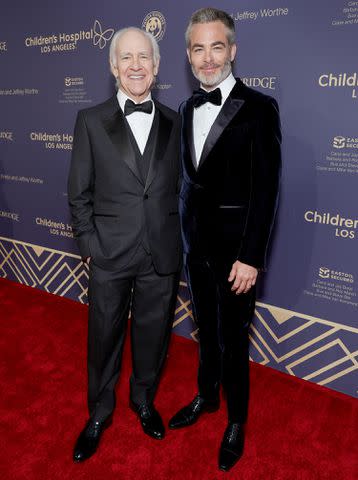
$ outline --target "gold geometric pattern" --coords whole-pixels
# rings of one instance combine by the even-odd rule
[[[83,264],[79,256],[72,254],[11,239],[0,237],[0,276],[14,280],[26,285],[39,288],[51,293],[61,296],[67,296],[83,303],[87,302],[88,266]]]
[[[250,329],[250,358],[254,361],[321,385],[326,385],[356,397],[358,382],[358,328],[267,304],[256,302],[255,316]],[[0,237],[0,276],[59,295],[64,296],[86,303],[87,299],[88,268],[77,255],[7,238]],[[189,292],[184,280],[180,284],[173,328],[175,332],[198,341],[198,330],[193,321]]]
[[[255,319],[251,327],[251,354],[253,358],[261,357],[260,363],[272,366],[288,373],[321,385],[328,385],[355,396],[357,392],[358,381],[358,328],[266,304],[257,301],[255,313]]]

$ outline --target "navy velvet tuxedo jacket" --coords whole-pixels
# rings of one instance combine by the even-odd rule
[[[185,253],[200,257],[205,256],[226,260],[232,262],[237,260],[260,269],[266,269],[266,252],[276,210],[278,194],[281,160],[280,146],[281,142],[281,133],[278,106],[274,99],[247,87],[238,78],[236,84],[224,104],[211,129],[204,145],[198,168],[196,168],[193,134],[193,99],[189,98],[181,107],[182,122],[182,144],[183,178],[179,204]]]
[[[82,258],[90,256],[95,264],[107,270],[121,269],[129,263],[145,234],[147,239],[156,271],[161,274],[168,274],[178,271],[181,267],[181,241],[178,202],[181,175],[180,162],[180,117],[176,112],[155,101],[156,114],[159,118],[153,122],[153,128],[157,125],[154,135],[150,134],[153,142],[147,177],[145,183],[138,167],[135,151],[132,147],[125,118],[118,104],[117,97],[114,96],[104,103],[79,112],[76,121],[71,165],[68,184],[68,195],[74,230]]]

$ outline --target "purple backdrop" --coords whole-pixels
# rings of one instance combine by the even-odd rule
[[[275,97],[280,105],[283,130],[283,172],[280,205],[271,249],[269,270],[260,285],[256,314],[251,333],[251,356],[253,360],[352,395],[357,395],[357,284],[358,280],[357,251],[358,218],[357,211],[358,135],[357,123],[358,83],[356,52],[358,25],[358,2],[345,0],[285,1],[280,6],[268,0],[218,1],[215,5],[232,13],[237,27],[238,51],[235,71],[247,84]],[[74,120],[78,110],[104,100],[115,91],[107,60],[109,41],[114,30],[130,25],[151,29],[159,40],[162,58],[160,73],[154,93],[158,99],[176,109],[195,86],[186,59],[183,33],[191,12],[202,6],[202,2],[137,1],[131,4],[110,0],[51,3],[40,0],[33,5],[14,0],[3,6],[0,23],[0,275],[24,283],[85,302],[87,271],[80,263],[69,223],[66,190]],[[174,328],[179,334],[196,338],[197,330],[192,322],[187,289],[183,278]]]

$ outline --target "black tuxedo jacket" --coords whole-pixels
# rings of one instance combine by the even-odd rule
[[[180,185],[180,116],[175,112],[154,100],[158,117],[158,127],[155,133],[153,151],[150,159],[147,179],[143,181],[125,123],[125,118],[118,104],[117,97],[114,96],[102,104],[80,111],[76,121],[71,165],[68,184],[68,195],[74,230],[82,258],[90,256],[95,264],[107,270],[116,270],[128,265],[143,237],[145,231],[156,271],[161,274],[167,274],[179,271],[181,264],[181,250],[180,227],[178,211],[178,196]]]
[[[198,168],[196,168],[193,135],[193,98],[188,99],[180,109],[183,118],[182,141],[183,179],[180,197],[180,212],[184,244],[184,252],[196,256],[207,256],[223,258],[232,261],[239,260],[260,269],[265,269],[267,246],[276,210],[281,162],[280,146],[281,142],[281,133],[278,106],[274,99],[246,87],[238,78],[236,84],[223,106],[210,131],[205,143]]]

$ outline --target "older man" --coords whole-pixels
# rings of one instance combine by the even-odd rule
[[[200,359],[198,377],[199,392],[192,402],[177,413],[170,422],[171,429],[192,425],[205,412],[210,412],[218,409],[220,383],[225,387],[228,409],[228,424],[222,440],[219,457],[219,469],[229,470],[241,456],[243,450],[244,428],[247,417],[249,390],[248,330],[255,306],[255,286],[258,270],[265,268],[266,251],[276,208],[280,166],[280,144],[281,138],[278,108],[275,100],[247,87],[232,75],[231,66],[236,54],[234,21],[227,13],[213,8],[205,8],[193,13],[186,32],[187,54],[194,75],[202,86],[182,107],[183,125],[182,147],[183,151],[183,183],[180,196],[180,211],[183,232],[186,272],[196,321],[199,327],[200,343]]]
[[[178,216],[178,190],[180,182],[179,153],[179,115],[153,99],[150,92],[159,68],[159,48],[153,36],[137,28],[126,28],[115,33],[110,48],[110,65],[118,87],[118,93],[102,104],[79,112],[76,122],[68,191],[74,230],[83,260],[89,262],[88,384],[88,407],[90,417],[75,446],[74,459],[77,463],[89,458],[96,450],[105,427],[109,425],[115,405],[115,388],[120,372],[121,357],[129,312],[131,310],[131,329],[133,372],[130,381],[130,396],[145,433],[156,439],[164,438],[164,428],[161,418],[153,404],[162,365],[166,354],[173,318],[181,260],[180,226]]]

